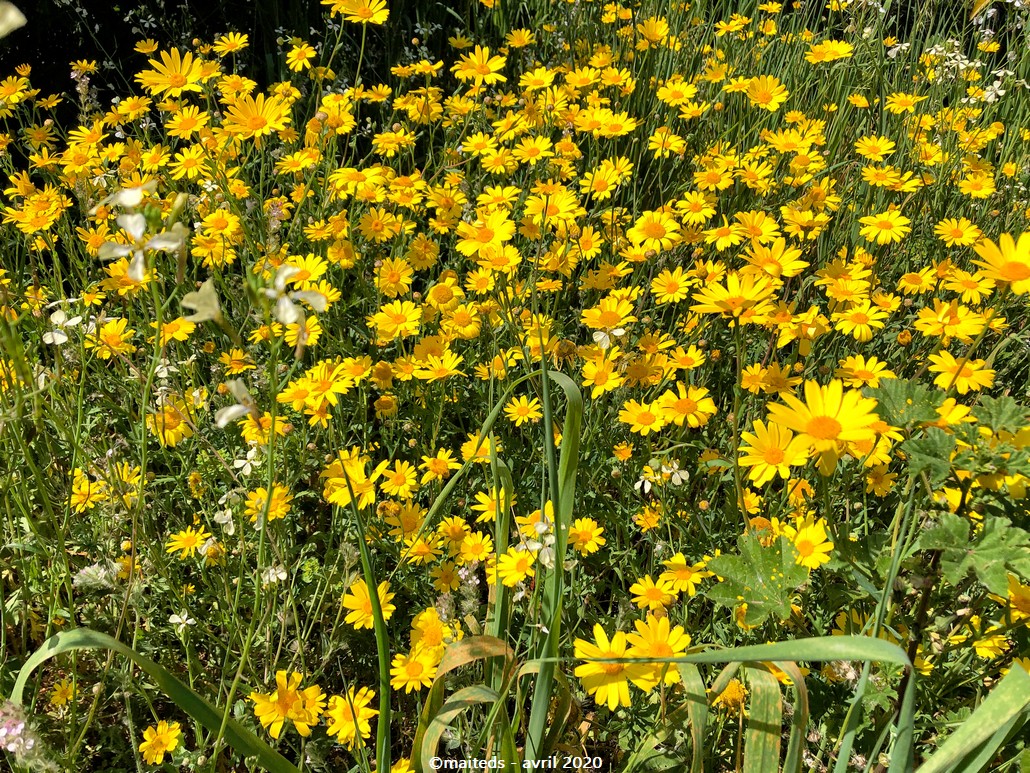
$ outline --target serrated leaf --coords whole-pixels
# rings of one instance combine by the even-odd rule
[[[770,546],[763,547],[757,535],[749,532],[738,539],[739,555],[721,555],[709,562],[708,568],[725,579],[709,590],[709,597],[718,603],[731,607],[747,604],[744,622],[749,625],[758,625],[774,614],[780,621],[788,618],[791,612],[791,595],[808,578],[808,570],[796,563],[796,552],[788,539],[782,536]]]
[[[977,420],[979,424],[989,427],[996,432],[1000,431],[1017,432],[1027,424],[1026,410],[1017,403],[1013,398],[1006,396],[995,398],[984,396],[979,399],[979,404],[972,408],[971,413]]]
[[[920,383],[904,379],[890,379],[885,381],[877,388],[864,390],[866,396],[874,398],[878,401],[877,412],[883,420],[894,426],[905,427],[937,419],[936,407],[943,401],[942,393],[930,389]]]
[[[916,475],[924,471],[928,472],[931,482],[935,484],[943,482],[949,475],[951,468],[950,456],[956,447],[955,438],[939,428],[933,427],[928,430],[924,436],[910,439],[901,444],[901,449],[907,457],[909,462],[910,474]]]
[[[948,512],[937,525],[923,533],[918,542],[920,549],[942,550],[941,567],[946,581],[957,586],[971,571],[993,594],[1006,594],[1009,573],[1025,578],[1030,571],[1030,534],[1018,527],[1013,527],[1008,519],[1000,517],[987,519],[979,533],[970,538],[970,523],[960,516]]]

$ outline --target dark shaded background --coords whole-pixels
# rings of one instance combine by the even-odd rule
[[[0,42],[0,78],[12,75],[17,64],[32,64],[31,83],[44,94],[75,91],[68,64],[75,59],[95,60],[100,68],[91,83],[100,90],[101,105],[110,105],[110,96],[141,92],[138,86],[130,83],[133,74],[144,67],[146,58],[133,50],[137,41],[152,37],[163,47],[188,44],[195,38],[208,42],[229,31],[248,34],[250,46],[237,56],[242,72],[263,86],[287,76],[278,39],[296,35],[316,45],[334,34],[323,20],[329,9],[317,0],[148,0],[123,2],[99,0],[14,0],[28,19],[28,24]],[[369,26],[363,70],[365,82],[383,78],[392,64],[416,57],[410,42],[418,27],[441,27],[431,35],[418,34],[424,52],[441,59],[448,50],[446,39],[460,27],[478,23],[475,0],[389,0],[390,18],[385,26]],[[344,76],[349,53],[356,57],[360,26],[350,24],[344,26],[347,43],[339,73]]]

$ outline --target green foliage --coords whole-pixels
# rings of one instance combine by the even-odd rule
[[[709,593],[711,599],[727,607],[738,608],[743,604],[747,606],[741,622],[753,626],[759,625],[771,617],[776,620],[786,620],[791,614],[791,596],[808,579],[808,570],[796,563],[797,553],[790,541],[782,536],[768,546],[762,546],[759,536],[750,531],[738,539],[738,555],[721,555],[709,562],[710,569],[723,578],[722,582],[712,588]]]
[[[937,418],[936,408],[943,402],[943,393],[929,388],[923,384],[909,379],[898,378],[886,380],[878,387],[864,390],[866,395],[877,400],[878,404],[877,412],[882,419],[892,425],[904,428],[913,428],[923,423],[932,421]]]
[[[949,476],[951,469],[951,455],[956,449],[956,438],[936,426],[927,430],[923,436],[911,438],[900,445],[908,460],[909,474],[914,475],[926,472],[932,484],[936,485],[944,482]]]
[[[29,657],[19,672],[11,696],[13,702],[18,705],[23,701],[25,688],[32,673],[47,660],[69,652],[96,649],[109,650],[129,659],[147,675],[164,695],[211,733],[215,739],[225,739],[234,750],[246,757],[255,757],[264,770],[274,773],[297,773],[298,769],[250,730],[229,716],[228,709],[219,709],[171,674],[167,669],[123,643],[103,633],[83,628],[60,633],[50,638]]]
[[[941,566],[946,580],[956,586],[972,572],[992,593],[1003,594],[1007,592],[1008,575],[1012,573],[1025,579],[1030,578],[1030,533],[1011,524],[1007,519],[1000,517],[989,518],[979,527],[970,523],[968,519],[952,513],[945,513],[937,524],[922,533],[917,543],[919,548],[926,550],[938,550],[942,552]]]

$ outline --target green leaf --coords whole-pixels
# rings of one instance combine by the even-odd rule
[[[989,427],[996,432],[1003,431],[1016,433],[1027,424],[1027,411],[1012,398],[1008,396],[996,398],[984,396],[979,399],[979,404],[972,408],[971,413],[977,420],[978,424]]]
[[[937,427],[932,427],[921,437],[910,439],[901,444],[901,449],[908,459],[910,474],[917,475],[924,471],[929,473],[931,483],[938,484],[947,479],[951,469],[951,455],[957,446],[955,438]]]
[[[943,393],[928,388],[920,383],[905,379],[890,379],[882,382],[881,387],[863,390],[866,396],[874,398],[878,401],[877,413],[886,423],[900,427],[908,427],[937,419],[936,407],[943,403]]]
[[[972,714],[919,769],[919,773],[934,773],[955,772],[970,773],[984,769],[992,761],[994,754],[1010,734],[1027,723],[1030,715],[1030,672],[1015,664],[1009,672],[991,691],[985,700]]]
[[[542,617],[546,626],[546,636],[537,650],[542,657],[540,670],[535,681],[525,743],[525,759],[530,762],[549,756],[551,750],[547,749],[548,721],[555,679],[553,659],[559,654],[565,574],[564,564],[569,531],[572,524],[577,473],[579,464],[580,438],[584,405],[581,391],[572,379],[559,371],[546,371],[542,386],[544,401],[544,444],[548,458],[549,486],[555,517],[554,569],[541,571],[537,581],[542,585]],[[554,465],[551,426],[552,407],[549,381],[553,381],[564,391],[567,403],[558,463]]]
[[[690,726],[692,746],[692,756],[690,773],[702,773],[704,760],[704,734],[708,711],[707,697],[703,679],[697,666],[693,664],[680,664],[679,669],[687,699],[686,704]]]
[[[477,704],[493,704],[499,700],[498,694],[484,685],[474,685],[459,690],[452,695],[432,720],[423,737],[417,751],[413,750],[413,758],[417,753],[421,763],[435,757],[438,746],[451,721],[457,717],[460,713]]]
[[[425,762],[429,758],[421,756],[424,740],[444,706],[444,676],[457,668],[479,660],[484,660],[495,657],[511,658],[512,652],[505,642],[491,636],[475,636],[463,640],[447,648],[438,668],[427,698],[420,715],[412,748],[413,752],[411,762],[413,768],[418,773],[426,769]]]
[[[745,737],[744,773],[763,773],[779,770],[782,729],[783,705],[780,683],[771,672],[763,668],[747,667],[746,672],[750,688],[749,715]]]
[[[791,679],[794,693],[796,698],[793,712],[791,729],[788,746],[783,767],[783,773],[801,773],[803,761],[810,712],[809,707],[808,693],[803,674],[795,664],[787,661],[779,661],[774,664],[785,672]]]
[[[953,585],[958,585],[971,571],[992,593],[1006,594],[1009,573],[1024,578],[1030,576],[1030,535],[1023,529],[1011,526],[1009,519],[1001,517],[986,518],[980,531],[970,538],[970,523],[963,517],[947,512],[938,524],[921,535],[917,544],[922,550],[942,550],[941,566],[945,579]]]
[[[796,563],[796,552],[789,540],[783,536],[768,547],[763,547],[757,535],[750,532],[738,538],[739,555],[721,555],[709,562],[708,568],[725,580],[711,588],[708,594],[711,599],[728,607],[737,607],[744,603],[748,605],[743,621],[749,625],[758,625],[771,616],[783,621],[791,615],[791,595],[808,579],[808,570]]]
[[[25,687],[32,672],[47,660],[61,654],[77,650],[100,649],[111,650],[128,658],[147,674],[170,700],[209,731],[216,734],[223,729],[223,712],[195,692],[160,665],[109,635],[86,628],[80,628],[59,633],[46,641],[28,659],[18,674],[11,696],[13,703],[21,704]],[[256,757],[262,769],[276,773],[297,773],[297,768],[248,729],[231,718],[224,722],[224,738],[231,747],[244,757]]]

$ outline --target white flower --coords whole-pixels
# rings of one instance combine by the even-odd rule
[[[625,335],[625,329],[620,328],[616,328],[608,332],[597,330],[592,334],[592,338],[602,350],[606,350],[610,348],[612,344],[612,336],[617,338]]]
[[[688,471],[680,469],[678,460],[673,459],[666,463],[662,464],[661,468],[663,476],[667,476],[671,479],[671,483],[675,486],[681,485],[689,480],[689,475]]]
[[[60,346],[68,341],[68,336],[63,330],[77,326],[82,320],[82,316],[77,316],[70,318],[67,315],[62,309],[58,309],[50,315],[50,321],[56,328],[43,334],[43,341],[48,344]]]
[[[250,476],[255,465],[260,463],[260,449],[256,446],[252,446],[248,451],[246,458],[241,460],[234,460],[233,466],[240,471],[243,476]]]
[[[174,374],[179,372],[178,368],[174,365],[166,358],[160,358],[159,362],[155,370],[155,374],[160,380],[168,379],[170,375]]]
[[[184,296],[180,302],[183,308],[194,311],[194,314],[187,316],[185,320],[197,323],[213,320],[217,322],[222,319],[218,298],[214,286],[213,279],[207,279],[199,289]]]
[[[270,585],[278,582],[285,581],[287,577],[287,573],[283,567],[274,565],[264,570],[261,574],[261,580],[263,585]]]
[[[233,536],[235,533],[235,520],[231,508],[227,508],[214,516],[214,521],[220,525],[228,536]]]
[[[6,37],[7,35],[23,26],[27,23],[27,19],[13,3],[7,2],[0,2],[0,38]]]
[[[182,634],[188,626],[195,625],[195,620],[189,616],[188,611],[184,611],[182,615],[174,614],[169,617],[169,623],[175,626],[177,633]]]
[[[237,404],[220,409],[216,414],[216,426],[223,428],[232,422],[248,414],[252,415],[256,418],[260,417],[260,413],[257,409],[257,405],[254,399],[250,394],[245,384],[241,380],[235,379],[229,381],[227,385],[233,395],[238,400]]]

